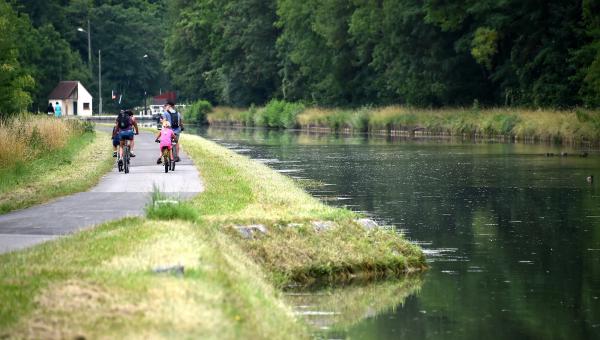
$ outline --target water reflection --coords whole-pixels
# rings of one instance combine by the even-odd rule
[[[589,158],[571,157],[546,157],[547,152],[575,154],[579,151],[554,146],[486,143],[463,143],[445,140],[405,140],[324,134],[251,130],[210,130],[201,132],[204,136],[243,150],[245,154],[293,177],[317,181],[324,184],[306,187],[312,194],[323,198],[326,203],[369,213],[404,231],[409,238],[421,244],[426,250],[431,267],[419,294],[409,297],[403,305],[349,326],[346,335],[355,338],[482,338],[538,338],[583,339],[600,338],[600,187],[597,181],[591,184],[585,178],[591,174],[600,179],[600,155],[592,153]]]
[[[317,337],[330,338],[346,337],[355,325],[385,313],[393,313],[398,307],[403,305],[407,297],[418,292],[422,283],[420,275],[411,275],[401,279],[381,282],[353,282],[343,286],[305,288],[288,290],[285,294],[285,299],[294,309],[294,313],[303,318],[313,329]]]

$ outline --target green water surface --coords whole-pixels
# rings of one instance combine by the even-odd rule
[[[330,204],[364,212],[383,223],[391,224],[425,249],[431,269],[407,289],[385,283],[317,292],[313,301],[324,300],[318,296],[328,296],[333,301],[322,307],[309,299],[300,303],[297,310],[311,322],[318,337],[366,339],[600,339],[600,154],[589,150],[589,157],[578,157],[585,150],[542,145],[504,144],[482,141],[412,140],[377,137],[254,130],[210,128],[197,133],[266,164],[294,178],[318,180],[324,185],[311,186],[309,191]],[[550,153],[568,152],[568,157],[546,156]],[[585,179],[592,174],[598,179],[590,184]]]

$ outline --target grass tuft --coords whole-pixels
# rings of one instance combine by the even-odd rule
[[[145,209],[147,218],[158,220],[177,220],[195,221],[198,219],[199,215],[197,210],[187,202],[175,199],[160,192],[158,188],[154,187],[150,202],[148,204]]]

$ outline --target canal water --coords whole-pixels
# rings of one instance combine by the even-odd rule
[[[201,135],[240,153],[244,154],[302,182],[312,183],[307,190],[327,203],[359,211],[396,228],[425,249],[431,270],[420,276],[394,282],[362,283],[341,287],[328,287],[309,292],[291,292],[288,297],[295,308],[315,329],[316,336],[326,338],[387,339],[600,339],[600,154],[591,151],[589,157],[580,157],[581,150],[544,145],[505,144],[482,141],[412,140],[375,137],[257,130],[208,128],[196,132]],[[585,178],[593,174],[597,180],[590,184]]]

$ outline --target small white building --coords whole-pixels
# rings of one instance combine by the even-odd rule
[[[55,107],[57,102],[60,104],[62,116],[92,116],[92,101],[93,99],[91,95],[79,81],[61,81],[49,95],[49,102]]]

